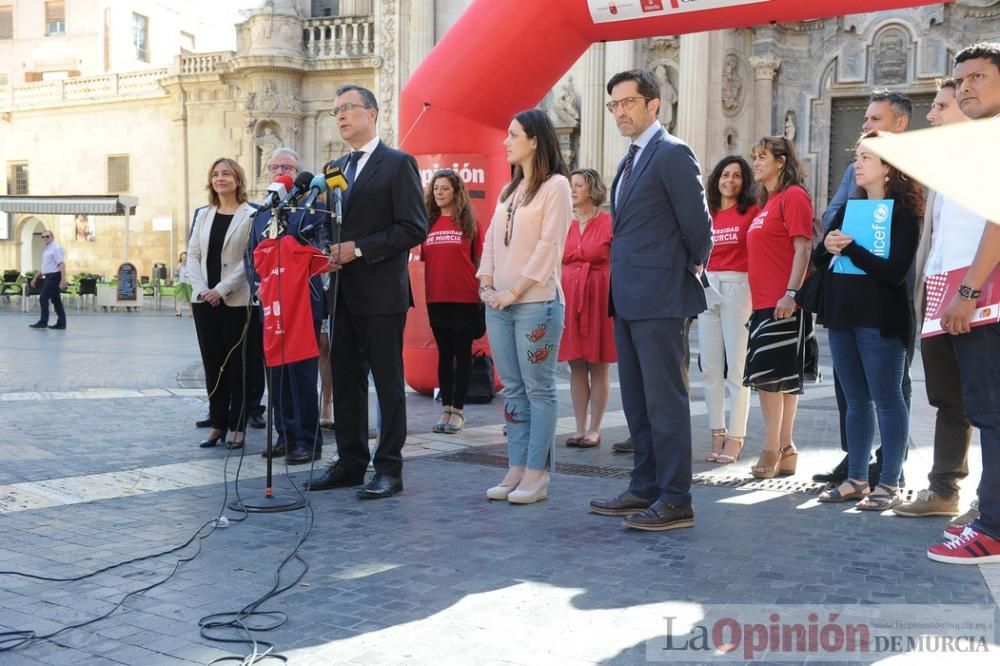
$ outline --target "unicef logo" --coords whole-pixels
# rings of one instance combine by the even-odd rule
[[[883,204],[880,204],[876,206],[874,213],[874,218],[876,222],[881,223],[885,222],[888,218],[889,214],[889,209],[887,205]]]

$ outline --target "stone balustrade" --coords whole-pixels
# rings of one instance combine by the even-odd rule
[[[319,58],[332,57],[357,57],[374,55],[375,21],[370,15],[361,17],[333,17],[313,18],[306,21],[303,33],[303,46],[307,57]]]
[[[9,86],[6,91],[0,90],[0,107],[12,110],[51,107],[66,103],[82,102],[115,101],[124,98],[161,97],[165,93],[159,82],[167,75],[168,69],[163,68],[135,72],[89,77],[81,77],[52,81],[45,81]]]
[[[189,75],[210,74],[215,72],[218,65],[232,56],[232,52],[228,51],[220,51],[222,52],[202,53],[190,53],[182,54],[179,58],[179,70],[181,75]]]

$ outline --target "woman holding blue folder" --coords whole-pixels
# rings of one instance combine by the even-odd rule
[[[908,437],[908,417],[902,386],[906,365],[906,341],[911,337],[914,323],[904,279],[913,262],[919,239],[925,197],[922,186],[882,160],[860,142],[856,149],[855,173],[858,190],[812,254],[814,263],[824,271],[818,318],[828,329],[834,369],[841,382],[847,402],[846,429],[848,448],[848,478],[843,484],[820,495],[819,502],[859,501],[855,508],[872,511],[884,511],[901,503],[898,485]],[[868,494],[868,464],[874,440],[876,413],[884,456],[879,484]],[[865,134],[861,140],[879,135],[876,131]]]

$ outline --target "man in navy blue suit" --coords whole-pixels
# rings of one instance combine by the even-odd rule
[[[630,139],[629,151],[620,164],[611,191],[613,234],[611,250],[611,308],[614,319],[622,402],[634,446],[634,465],[628,490],[615,498],[591,500],[590,511],[604,515],[623,515],[628,527],[652,532],[693,526],[694,520],[690,491],[692,472],[690,407],[686,363],[688,319],[706,310],[706,301],[699,275],[711,251],[711,223],[697,159],[687,144],[668,134],[658,122],[660,89],[655,75],[642,69],[617,73],[606,86],[611,98],[607,105],[623,135]]]

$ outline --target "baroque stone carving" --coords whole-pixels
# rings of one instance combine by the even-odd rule
[[[262,129],[261,133],[256,136],[254,141],[257,149],[257,153],[256,170],[259,178],[263,180],[267,177],[266,171],[266,167],[274,151],[283,146],[284,143],[280,136],[276,134],[273,127],[269,124],[261,123]]]
[[[874,49],[876,54],[874,61],[873,83],[877,85],[886,85],[901,84],[908,81],[910,41],[908,33],[902,28],[897,26],[892,26],[882,29],[874,40]]]
[[[745,88],[745,81],[740,58],[736,53],[730,53],[724,58],[723,65],[721,101],[723,112],[730,117],[736,115],[742,107]]]
[[[795,142],[797,131],[797,117],[794,110],[788,110],[785,115],[783,136],[789,141],[793,143]]]
[[[676,110],[679,99],[676,86],[673,82],[677,76],[667,64],[661,62],[653,66],[652,71],[660,86],[660,103],[659,119],[662,125],[670,132],[674,131],[676,123]]]
[[[570,75],[562,86],[556,99],[548,113],[551,120],[556,127],[566,127],[575,128],[579,127],[580,121],[579,99],[573,87],[573,81]]]

